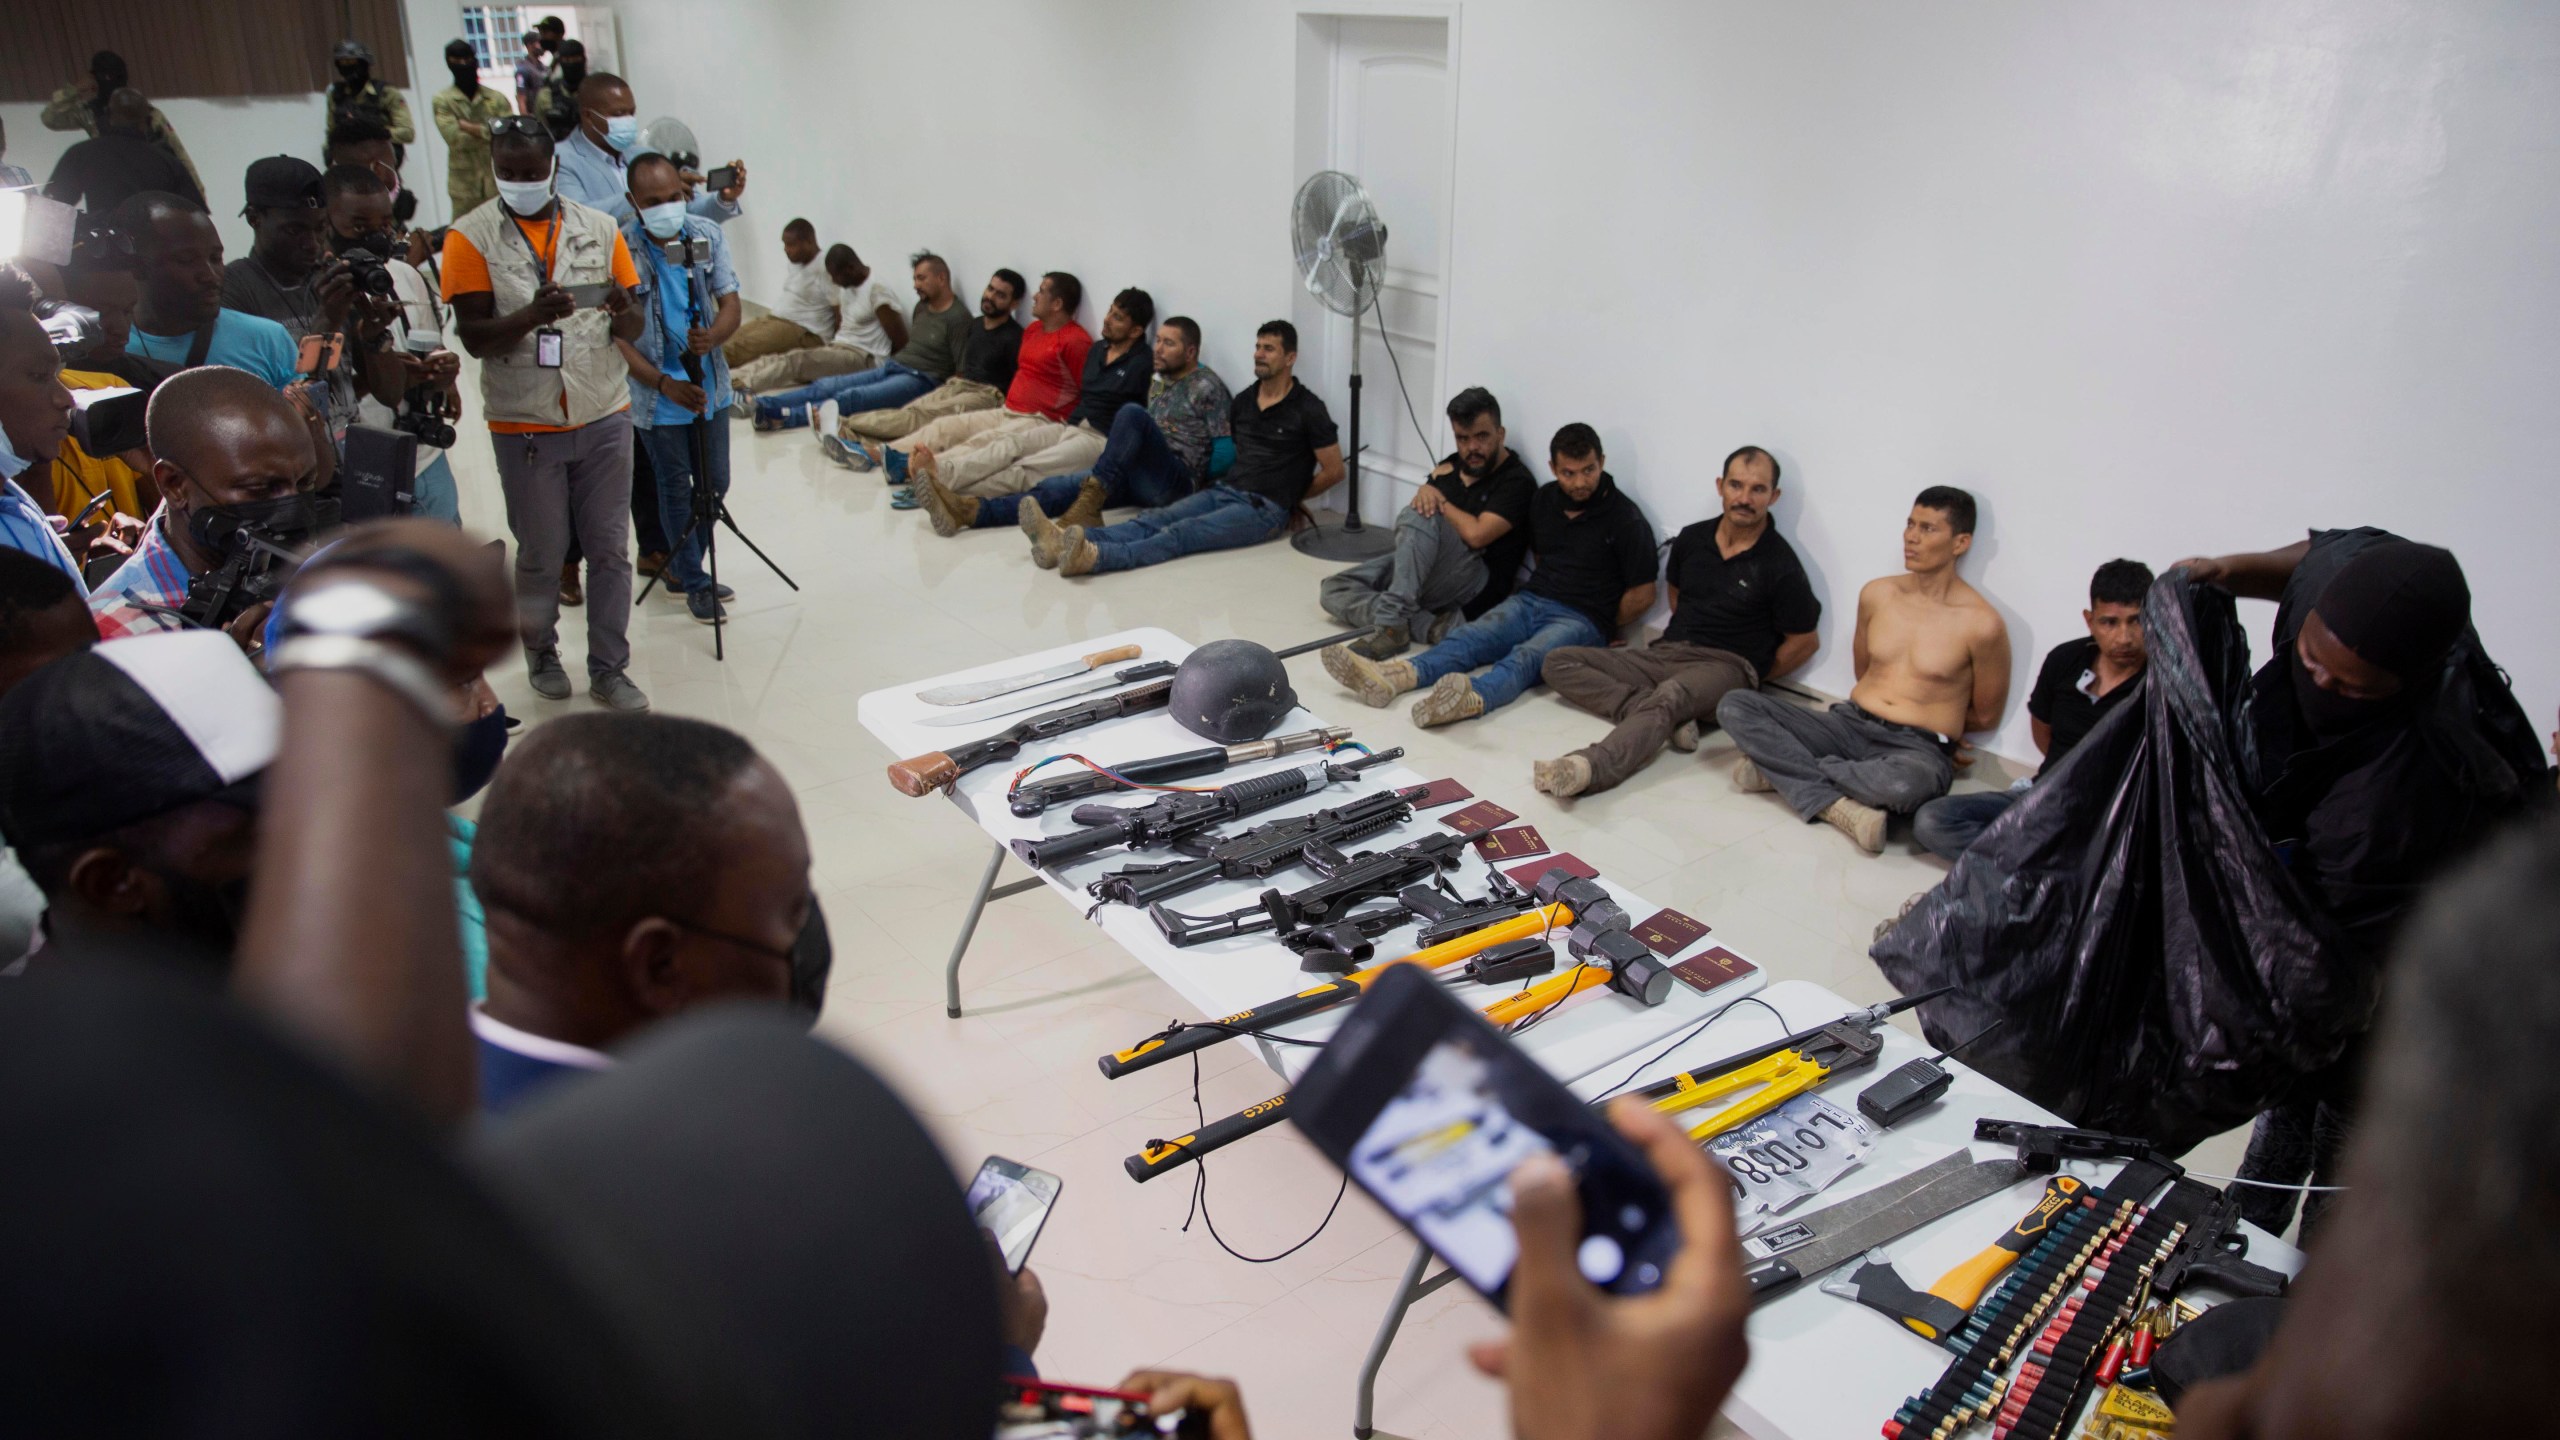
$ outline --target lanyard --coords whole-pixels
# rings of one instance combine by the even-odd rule
[[[530,236],[525,232],[522,218],[512,215],[507,216],[510,227],[527,249],[529,256],[541,265],[545,283],[552,281],[554,264],[562,230],[565,225],[565,214],[555,193],[553,204],[554,212],[551,231],[548,240],[548,253],[536,250]]]

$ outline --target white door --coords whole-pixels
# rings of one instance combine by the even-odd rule
[[[1328,132],[1329,165],[1361,180],[1390,231],[1378,306],[1362,317],[1359,368],[1365,382],[1361,415],[1363,515],[1388,521],[1426,476],[1446,444],[1439,356],[1444,298],[1444,250],[1451,170],[1447,21],[1435,19],[1342,16],[1336,22]],[[1347,396],[1352,324],[1338,315],[1328,320],[1325,350],[1333,394]],[[1427,443],[1416,431],[1416,418],[1432,437]]]

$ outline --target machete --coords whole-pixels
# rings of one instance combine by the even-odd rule
[[[1969,1150],[1959,1150],[1920,1170],[1829,1207],[1766,1229],[1742,1242],[1747,1264],[1746,1277],[1755,1305],[1782,1292],[1808,1276],[1817,1275],[1919,1227],[2005,1189],[2029,1176],[2024,1164],[2013,1158],[1975,1162]]]
[[[929,728],[969,725],[1038,709],[1084,694],[1124,684],[1132,684],[1174,675],[1178,667],[1171,661],[1155,661],[1115,671],[1090,675],[1073,683],[1039,692],[1012,695],[990,706],[946,715],[935,715],[916,722]]]
[[[941,686],[919,692],[916,698],[925,703],[940,706],[964,705],[991,699],[1040,684],[1083,674],[1107,665],[1141,658],[1142,648],[1136,645],[1126,645],[1090,653],[1080,658],[1034,671],[988,680]]]

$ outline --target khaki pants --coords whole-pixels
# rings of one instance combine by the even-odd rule
[[[722,347],[724,356],[733,369],[764,358],[793,351],[820,347],[825,339],[780,316],[766,315],[746,321]]]
[[[1004,395],[993,386],[955,377],[902,408],[863,412],[838,419],[838,436],[851,443],[866,440],[892,441],[902,438],[943,417],[999,409]]]
[[[957,493],[983,498],[1024,493],[1048,476],[1092,469],[1102,454],[1106,438],[1089,426],[1040,419],[1007,427],[982,437],[945,460],[937,454],[937,469],[942,482]]]
[[[1729,692],[1754,690],[1758,680],[1751,663],[1728,651],[1688,644],[1659,642],[1644,648],[1571,647],[1548,654],[1541,677],[1560,697],[1575,707],[1615,722],[1615,728],[1602,740],[1577,752],[1589,760],[1593,772],[1586,794],[1610,789],[1653,761],[1682,722],[1714,725],[1718,705]]]
[[[752,393],[768,392],[802,386],[819,378],[874,369],[878,359],[869,352],[845,346],[829,344],[765,356],[733,370],[733,387]]]

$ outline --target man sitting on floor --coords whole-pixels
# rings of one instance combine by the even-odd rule
[[[2043,758],[2037,777],[2050,773],[2111,709],[2139,691],[2147,663],[2142,608],[2155,576],[2146,565],[2126,558],[2102,564],[2091,581],[2090,608],[2083,613],[2088,636],[2063,642],[2046,655],[2028,702],[2033,740]],[[2029,782],[2023,779],[2008,789],[1945,795],[1923,804],[1914,816],[1914,839],[1938,857],[1953,861],[2022,794]]]
[[[1133,287],[1117,295],[1103,318],[1102,343],[1087,350],[1075,411],[1065,423],[1026,419],[983,432],[952,452],[918,446],[913,463],[914,499],[925,507],[937,534],[949,537],[972,525],[983,500],[1019,495],[1048,477],[1089,474],[1103,455],[1115,417],[1125,408],[1143,409],[1151,389],[1154,368],[1146,334],[1155,314],[1149,293]]]
[[[489,953],[488,996],[470,1017],[479,1041],[482,1108],[499,1113],[559,1076],[609,1067],[608,1049],[659,1019],[724,998],[789,999],[793,990],[794,951],[812,908],[809,848],[788,782],[736,733],[704,722],[670,717],[582,713],[544,724],[517,743],[486,795],[471,860],[471,881],[485,908]]]
[[[1770,522],[1781,470],[1775,458],[1757,446],[1745,446],[1729,455],[1717,483],[1721,515],[1685,528],[1673,542],[1666,574],[1673,614],[1662,636],[1646,648],[1575,647],[1553,652],[1541,674],[1562,700],[1615,723],[1601,742],[1533,766],[1534,788],[1559,799],[1610,789],[1653,761],[1665,744],[1692,752],[1724,696],[1794,671],[1814,655],[1820,609],[1799,559]]]
[[[1871,580],[1860,593],[1853,648],[1856,683],[1849,700],[1820,713],[1755,690],[1730,692],[1717,707],[1717,718],[1742,752],[1734,771],[1736,787],[1746,791],[1776,790],[1803,821],[1824,820],[1845,832],[1867,853],[1881,853],[1888,812],[1909,813],[1948,790],[1963,734],[1995,728],[2005,708],[2010,680],[2009,640],[1999,613],[1956,573],[1957,560],[1970,548],[1976,521],[1976,501],[1963,489],[1936,485],[1920,493],[1907,520],[1902,547],[1907,574]]]
[[[918,297],[907,321],[908,341],[880,365],[867,370],[824,377],[800,387],[755,398],[753,425],[759,432],[815,426],[821,405],[834,400],[842,416],[879,408],[901,406],[934,390],[956,370],[976,317],[956,301],[946,261],[929,250],[911,256],[911,278]],[[846,462],[834,452],[845,448],[823,436],[821,448],[840,464]]]
[[[1578,421],[1562,427],[1551,440],[1550,464],[1557,479],[1537,490],[1529,510],[1529,548],[1537,563],[1524,586],[1480,617],[1455,627],[1443,641],[1410,660],[1375,661],[1343,644],[1327,647],[1321,657],[1327,672],[1375,708],[1406,692],[1428,685],[1431,689],[1410,711],[1414,723],[1427,728],[1475,717],[1512,701],[1537,682],[1547,655],[1566,646],[1598,646],[1651,607],[1656,587],[1655,533],[1639,507],[1614,485],[1596,430]]]
[[[868,371],[908,342],[908,334],[894,291],[847,245],[838,244],[826,251],[825,268],[835,291],[836,328],[827,344],[769,354],[736,368],[732,383],[739,392],[758,394],[797,387],[825,377]]]
[[[1045,449],[1050,437],[1065,433],[1078,404],[1093,337],[1073,317],[1083,295],[1080,280],[1064,271],[1046,273],[1032,295],[1033,324],[1025,330],[1017,356],[1016,373],[1001,407],[942,417],[885,446],[881,455],[891,481],[903,487],[910,485],[909,461],[920,459],[930,462],[938,451],[956,452],[949,478],[975,483],[994,471],[981,471],[979,450],[990,444],[998,448],[988,453],[1002,457],[1016,439],[1029,438]],[[908,491],[894,508],[913,509],[921,503]],[[1007,457],[995,469],[1011,464]]]
[[[1273,319],[1258,329],[1253,362],[1259,384],[1231,402],[1229,422],[1237,453],[1236,463],[1222,480],[1183,499],[1116,525],[1094,528],[1057,526],[1036,506],[1021,509],[1020,521],[1032,544],[1034,564],[1073,577],[1148,566],[1189,555],[1261,543],[1285,534],[1301,502],[1339,482],[1345,473],[1335,424],[1321,399],[1293,378],[1298,336],[1291,322]]]
[[[1507,444],[1498,401],[1483,387],[1470,387],[1451,399],[1446,410],[1457,445],[1395,521],[1393,551],[1330,575],[1320,584],[1319,603],[1327,614],[1345,626],[1372,626],[1373,633],[1350,647],[1370,659],[1389,660],[1409,649],[1415,629],[1427,627],[1435,644],[1448,627],[1439,617],[1479,616],[1510,594],[1527,548],[1529,510],[1538,485],[1528,467]]]
[[[1201,331],[1190,316],[1165,319],[1152,346],[1153,374],[1144,403],[1122,405],[1110,419],[1104,446],[1089,472],[1069,472],[1038,481],[1026,494],[991,496],[968,504],[945,502],[956,525],[989,528],[1031,523],[1021,518],[1024,511],[1056,519],[1063,525],[1097,526],[1106,507],[1135,505],[1146,509],[1167,505],[1223,474],[1234,458],[1230,419],[1233,397],[1222,378],[1199,361]],[[926,488],[929,506],[935,492]]]
[[[997,408],[1013,383],[1025,334],[1013,313],[1028,287],[1018,271],[999,267],[981,292],[977,324],[967,327],[955,371],[945,382],[912,399],[863,411],[848,408],[859,401],[852,396],[841,398],[835,436],[822,437],[821,450],[833,461],[855,471],[877,470],[884,462],[886,442],[901,438],[941,417]]]
[[[746,321],[722,348],[727,362],[734,369],[768,356],[821,346],[838,330],[838,315],[832,278],[823,264],[814,226],[806,218],[794,218],[782,228],[781,241],[787,264],[779,301],[768,314]]]

